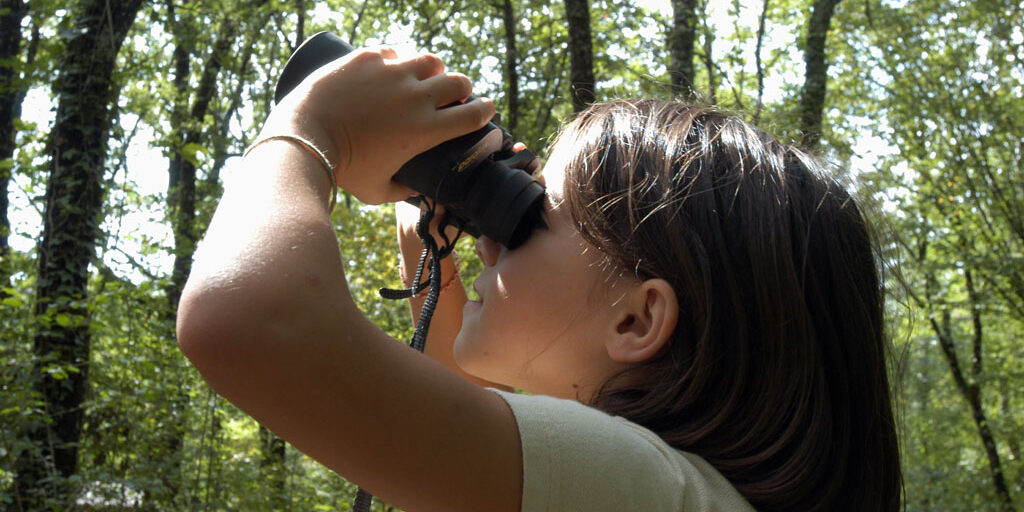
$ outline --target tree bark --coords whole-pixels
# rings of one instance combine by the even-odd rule
[[[565,5],[569,39],[570,69],[570,90],[573,104],[574,112],[579,112],[595,101],[595,80],[593,68],[593,55],[590,25],[589,5],[587,0],[565,0]]]
[[[16,134],[15,121],[20,118],[24,87],[21,81],[18,63],[21,49],[21,23],[28,10],[27,5],[21,0],[3,0],[0,4],[0,298],[7,296],[3,288],[9,286],[10,275],[13,271],[10,260],[9,234],[10,230],[8,189],[12,174]]]
[[[506,129],[513,134],[518,123],[519,111],[518,56],[516,41],[517,36],[515,16],[511,0],[504,0],[502,6],[502,13],[505,31],[506,74],[505,78],[506,92],[506,101],[508,117],[505,121]]]
[[[672,0],[673,16],[673,24],[670,31],[668,42],[670,58],[669,70],[673,95],[691,99],[696,97],[694,86],[695,71],[694,64],[694,47],[696,36],[696,14],[697,0]]]
[[[26,510],[48,509],[46,502],[66,506],[72,496],[66,479],[76,473],[83,416],[82,404],[87,386],[90,340],[88,313],[86,306],[88,266],[94,255],[101,217],[105,160],[117,91],[113,76],[117,54],[143,0],[93,0],[85,2],[76,18],[74,34],[68,41],[53,94],[60,99],[49,141],[51,168],[47,185],[43,233],[38,252],[38,270],[35,312],[40,317],[40,328],[34,339],[34,386],[45,406],[50,421],[31,426],[28,436],[39,449],[20,453],[16,466],[15,492]]]
[[[827,71],[828,67],[826,56],[827,36],[834,11],[839,0],[814,0],[808,25],[804,56],[805,64],[805,78],[800,102],[800,128],[802,135],[801,144],[804,148],[813,149],[819,145],[822,132],[822,123],[827,85]]]

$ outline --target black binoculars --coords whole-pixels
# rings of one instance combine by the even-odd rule
[[[444,206],[456,225],[474,237],[485,235],[512,250],[522,244],[541,221],[544,187],[531,175],[529,167],[537,158],[528,150],[512,152],[512,136],[492,121],[485,126],[468,134],[447,141],[414,157],[395,173],[394,180]],[[279,102],[306,77],[320,67],[353,51],[353,47],[336,35],[328,32],[321,32],[309,38],[291,55],[279,78],[275,92],[275,102]]]

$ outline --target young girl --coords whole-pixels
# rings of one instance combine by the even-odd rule
[[[473,287],[479,299],[469,300],[457,284],[442,292],[423,356],[384,334],[360,313],[349,294],[328,207],[337,185],[369,204],[402,200],[413,193],[390,178],[406,160],[436,144],[480,127],[494,114],[493,104],[485,98],[438,110],[471,94],[469,81],[429,54],[400,59],[388,50],[356,52],[315,72],[273,111],[245,161],[247,186],[226,191],[202,245],[178,310],[179,345],[213,388],[298,448],[384,500],[408,511],[588,511],[897,510],[902,482],[887,380],[879,282],[864,220],[850,197],[828,177],[814,159],[719,111],[657,100],[624,101],[594,106],[577,116],[559,135],[543,173],[546,182],[545,225],[512,251],[484,237],[475,245],[485,267]],[[405,210],[399,210],[400,241],[406,268],[412,268],[420,251]],[[454,263],[444,260],[442,281],[454,278]],[[528,391],[530,395],[487,389],[477,384]]]

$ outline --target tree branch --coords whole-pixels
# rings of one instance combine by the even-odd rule
[[[761,56],[766,27],[766,21],[770,0],[764,0],[761,13],[759,19],[759,26],[757,34],[755,54],[755,59],[757,74],[757,99],[754,113],[752,117],[752,124],[756,125],[759,124],[763,106],[764,78],[764,68]]]

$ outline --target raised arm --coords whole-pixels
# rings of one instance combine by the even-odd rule
[[[519,510],[521,488],[521,456],[515,421],[502,398],[476,386],[384,334],[361,314],[350,297],[327,207],[331,185],[319,160],[294,142],[279,140],[259,145],[245,159],[246,186],[225,193],[199,251],[178,311],[178,344],[213,388],[293,445],[359,485],[406,510]],[[260,137],[288,133],[312,141],[337,166],[338,184],[369,203],[402,198],[408,192],[389,178],[407,158],[441,141],[482,126],[494,111],[490,102],[476,101],[441,111],[436,108],[469,95],[466,77],[444,74],[440,61],[430,55],[397,62],[383,52],[359,52],[328,66],[303,83],[271,114]]]

